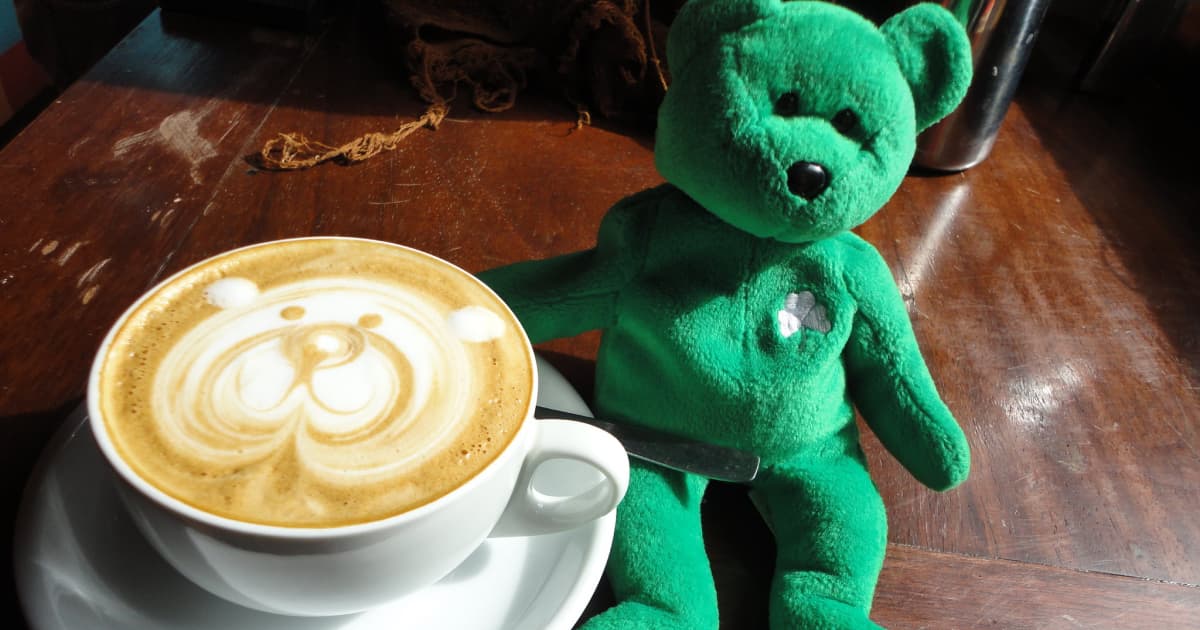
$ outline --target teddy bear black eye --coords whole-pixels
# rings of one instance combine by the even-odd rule
[[[793,92],[788,92],[781,95],[774,104],[774,113],[779,116],[784,117],[793,117],[799,114],[799,98],[797,93]]]
[[[859,124],[859,118],[851,109],[843,109],[833,117],[832,122],[833,127],[840,133],[845,134],[853,130]]]

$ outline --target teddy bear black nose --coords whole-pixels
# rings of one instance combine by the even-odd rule
[[[792,193],[805,199],[811,200],[821,194],[829,186],[829,175],[827,170],[819,164],[808,162],[797,162],[790,167],[787,172],[788,178],[787,187]]]

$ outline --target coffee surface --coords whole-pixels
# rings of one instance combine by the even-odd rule
[[[120,326],[102,363],[97,394],[108,434],[123,459],[145,480],[170,495],[209,513],[247,522],[294,527],[327,527],[367,522],[396,515],[439,498],[477,474],[507,446],[522,423],[532,395],[533,365],[523,334],[505,305],[468,275],[420,252],[368,241],[311,239],[268,244],[225,254],[198,265],[153,291]]]

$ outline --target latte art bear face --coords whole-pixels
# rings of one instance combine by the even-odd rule
[[[283,419],[294,425],[291,430],[310,429],[340,440],[352,439],[393,415],[402,392],[411,392],[413,388],[411,369],[405,357],[386,339],[347,324],[321,323],[267,332],[222,358],[202,385],[202,391],[212,392],[208,402],[215,407],[224,403],[229,407],[217,415],[243,418],[252,425],[262,418]]]
[[[114,443],[139,474],[169,494],[210,512],[252,522],[298,526],[324,526],[382,518],[430,501],[467,480],[503,449],[519,426],[529,401],[531,372],[523,335],[503,305],[466,275],[407,252],[419,263],[371,259],[388,274],[340,271],[324,254],[321,272],[280,272],[236,258],[213,275],[196,271],[135,314],[113,343],[131,352],[113,352],[104,376],[120,374],[125,387],[102,387],[111,405],[126,407],[106,416]],[[339,263],[358,269],[351,259]],[[315,248],[319,241],[299,241]]]
[[[355,484],[367,479],[385,479],[407,471],[429,451],[444,447],[471,419],[465,410],[474,401],[467,345],[491,341],[505,334],[504,321],[485,307],[471,306],[444,314],[418,297],[385,285],[345,278],[307,280],[261,292],[248,279],[227,277],[204,291],[211,304],[228,306],[181,337],[166,356],[154,380],[153,406],[166,442],[178,452],[223,467],[239,467],[291,450],[302,472],[331,484]],[[236,286],[240,297],[231,301],[222,289]],[[461,325],[466,312],[478,325]]]

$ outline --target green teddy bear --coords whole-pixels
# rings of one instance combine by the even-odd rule
[[[750,492],[776,537],[778,554],[769,612],[772,628],[874,628],[868,614],[886,547],[886,514],[858,441],[854,406],[890,452],[924,485],[943,491],[965,480],[970,464],[966,438],[935,390],[888,267],[873,247],[850,231],[879,210],[899,186],[913,158],[917,133],[954,109],[971,79],[970,47],[954,16],[935,4],[910,6],[878,27],[855,12],[823,1],[693,0],[679,11],[667,43],[672,84],[659,111],[655,163],[668,184],[627,197],[607,212],[595,249],[496,269],[480,274],[513,308],[534,343],[603,328],[597,363],[595,406],[600,415],[755,452],[764,465]],[[608,572],[619,604],[588,622],[587,630],[718,628],[717,596],[702,539],[700,504],[708,479],[635,462],[627,496],[620,508]]]

